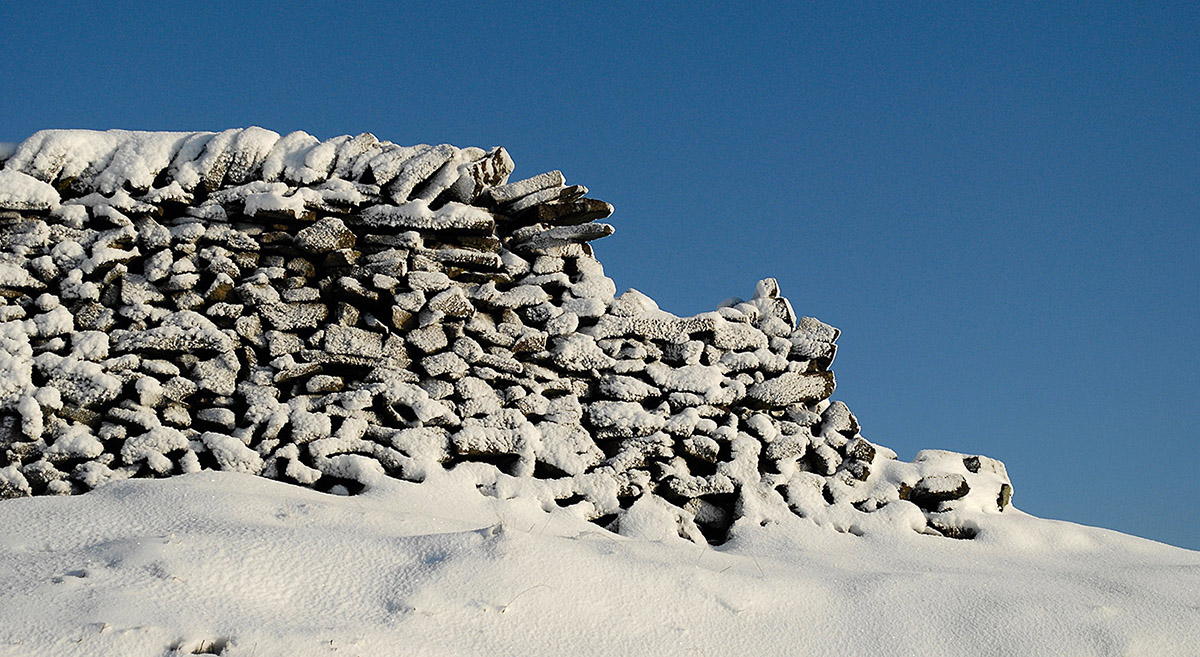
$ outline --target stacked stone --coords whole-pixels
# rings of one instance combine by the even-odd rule
[[[819,521],[826,506],[867,514],[890,505],[915,505],[925,513],[924,531],[970,536],[955,511],[981,494],[1002,511],[1012,490],[1000,463],[987,458],[925,452],[911,465],[862,437],[857,420],[842,402],[831,402],[837,330],[812,318],[797,318],[773,279],[761,281],[752,297],[694,317],[676,318],[633,289],[619,295],[587,243],[614,230],[601,222],[613,209],[555,171],[509,184],[513,163],[505,151],[437,146],[400,147],[367,135],[326,140],[254,129],[217,133],[41,132],[18,146],[0,147],[0,229],[5,247],[0,272],[0,496],[81,493],[112,479],[185,473],[207,468],[248,472],[332,491],[354,492],[381,474],[419,482],[434,468],[465,469],[492,495],[531,494],[618,531],[625,512],[641,499],[663,500],[675,510],[672,529],[694,540],[723,541],[734,521],[771,502]]]

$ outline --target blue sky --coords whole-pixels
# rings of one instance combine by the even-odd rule
[[[42,127],[213,130],[252,125],[325,137],[367,131],[396,142],[508,147],[523,178],[555,167],[616,206],[617,234],[595,245],[618,288],[636,287],[680,315],[709,310],[728,296],[750,296],[759,277],[775,276],[797,310],[841,327],[837,393],[858,415],[867,437],[910,458],[922,447],[988,454],[1007,462],[1019,507],[1038,516],[1073,519],[1200,550],[1200,256],[1200,7],[1194,3],[1089,3],[1053,8],[1037,4],[766,4],[755,7],[651,3],[491,6],[471,3],[410,7],[405,3],[2,3],[0,11],[0,141],[19,141]]]

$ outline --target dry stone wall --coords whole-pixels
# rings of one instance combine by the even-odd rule
[[[985,457],[926,450],[910,464],[865,439],[847,405],[830,399],[838,330],[810,317],[797,317],[772,278],[760,282],[752,297],[694,317],[675,317],[634,289],[619,295],[588,243],[612,233],[610,207],[555,171],[508,183],[514,164],[503,148],[401,147],[366,134],[325,140],[252,128],[214,133],[46,131],[0,149],[0,497],[80,493],[118,478],[167,476],[206,468],[247,472],[339,493],[353,493],[382,475],[420,482],[436,469],[462,469],[489,495],[530,495],[617,531],[649,519],[696,541],[723,542],[736,521],[765,523],[791,513],[846,532],[883,523],[957,537],[972,536],[971,514],[1003,511],[1012,492],[1002,464]]]

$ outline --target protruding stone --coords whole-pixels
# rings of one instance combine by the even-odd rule
[[[565,185],[565,179],[560,171],[555,170],[535,176],[531,178],[491,188],[484,192],[484,200],[500,205],[514,200],[545,189]]]
[[[832,372],[803,373],[793,372],[785,372],[777,377],[755,384],[747,389],[747,397],[764,406],[772,408],[781,408],[798,403],[815,401],[829,397],[836,386]]]

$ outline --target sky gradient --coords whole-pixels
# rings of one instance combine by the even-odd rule
[[[301,129],[320,138],[367,131],[400,144],[505,145],[518,165],[514,180],[554,168],[616,206],[616,234],[594,245],[619,290],[638,288],[678,315],[709,311],[728,296],[751,296],[757,279],[774,275],[797,310],[840,327],[836,393],[859,417],[866,437],[910,459],[923,447],[986,454],[1006,461],[1019,508],[1039,516],[1072,520],[1200,549],[1200,187],[1200,5],[1087,4],[1063,8],[1035,6],[761,4],[757,9],[658,3],[487,7],[478,2],[399,9],[392,3],[242,3],[3,3],[0,13],[0,141],[20,141],[41,128],[211,130],[258,125],[283,133]]]

